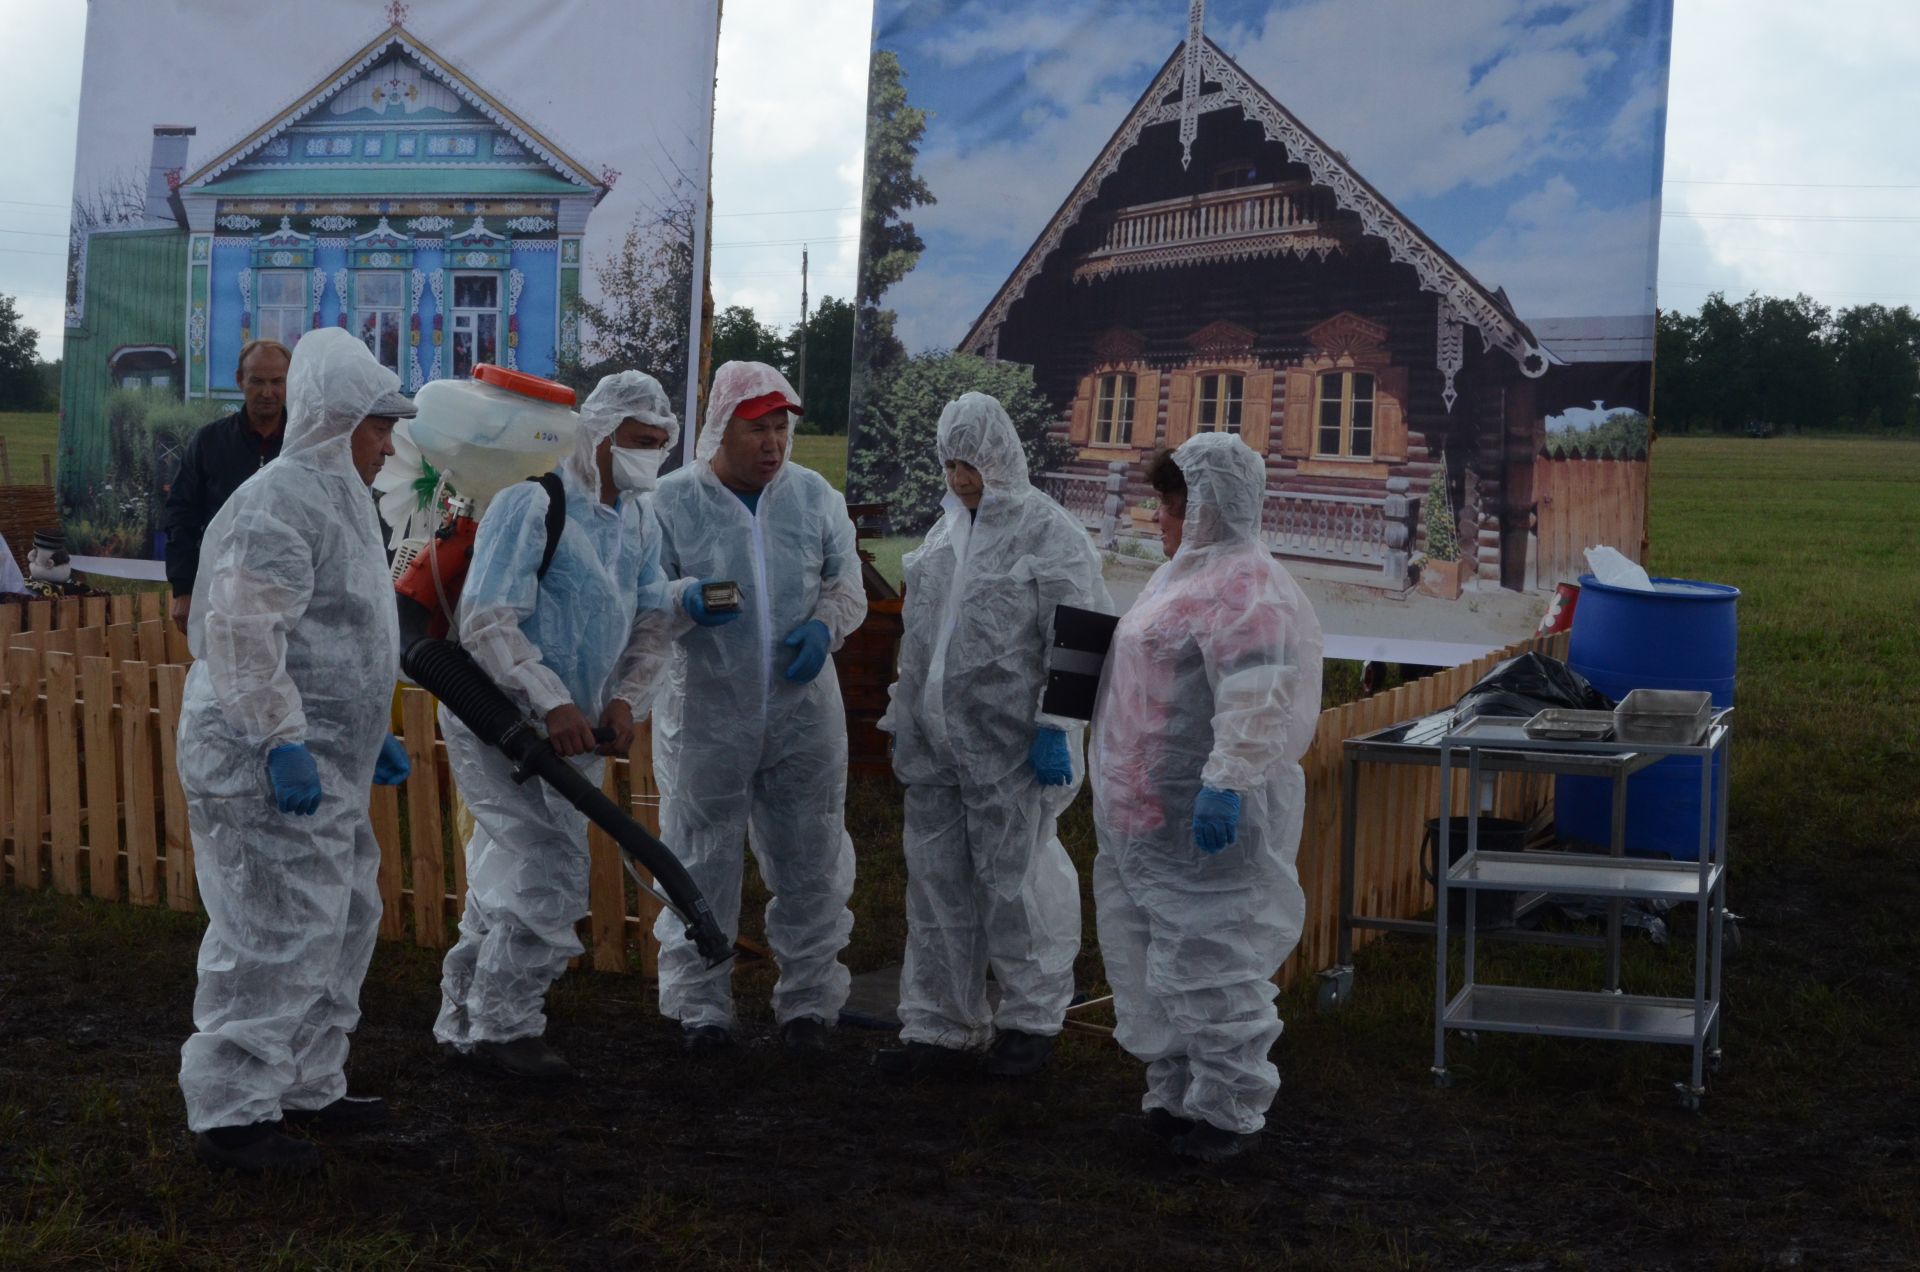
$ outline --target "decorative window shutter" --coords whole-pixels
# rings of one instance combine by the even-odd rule
[[[1315,377],[1312,371],[1305,368],[1289,368],[1285,373],[1284,417],[1281,452],[1284,456],[1307,459],[1312,453],[1315,398]]]
[[[1130,444],[1137,449],[1151,450],[1157,445],[1157,427],[1159,416],[1159,401],[1160,373],[1140,367],[1136,372],[1134,420]]]
[[[1077,447],[1089,444],[1092,434],[1092,425],[1095,393],[1097,392],[1098,375],[1084,377],[1080,382],[1071,410],[1069,428],[1069,443]]]
[[[1404,366],[1390,366],[1378,371],[1376,377],[1376,414],[1374,458],[1384,461],[1405,461],[1407,454],[1408,443],[1407,436],[1406,407],[1408,391],[1408,372]]]
[[[1263,457],[1268,453],[1270,441],[1270,426],[1275,378],[1274,371],[1263,368],[1244,375],[1241,414],[1241,438],[1248,446]]]
[[[1193,392],[1195,384],[1194,372],[1188,371],[1176,371],[1171,373],[1170,391],[1165,444],[1167,450],[1175,449],[1192,435],[1194,424]]]

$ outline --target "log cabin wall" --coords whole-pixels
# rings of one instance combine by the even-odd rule
[[[1242,375],[1241,435],[1266,457],[1269,490],[1379,497],[1391,478],[1404,478],[1416,504],[1443,465],[1451,464],[1450,496],[1461,515],[1461,540],[1480,578],[1499,584],[1506,480],[1507,385],[1523,379],[1504,352],[1486,353],[1476,331],[1467,328],[1451,411],[1442,397],[1446,379],[1437,366],[1439,298],[1420,289],[1412,266],[1391,262],[1384,242],[1362,234],[1356,217],[1343,212],[1251,124],[1224,112],[1206,116],[1190,167],[1182,170],[1172,127],[1149,127],[1007,316],[995,350],[1001,359],[1033,365],[1037,384],[1060,411],[1055,433],[1074,447],[1067,473],[1103,477],[1114,459],[1128,463],[1126,501],[1130,506],[1150,496],[1144,466],[1156,448],[1181,441],[1193,431],[1195,378],[1211,370]],[[1247,188],[1250,198],[1289,199],[1305,220],[1297,238],[1306,250],[1242,259],[1208,259],[1206,247],[1178,243],[1159,260],[1101,272],[1118,224],[1141,214],[1127,211],[1212,194]],[[1373,463],[1317,458],[1317,401],[1307,403],[1289,429],[1289,391],[1317,398],[1316,381],[1299,372],[1342,366],[1376,372],[1376,449]],[[1100,445],[1095,398],[1103,371],[1131,372],[1138,393],[1130,445]],[[1340,363],[1331,362],[1326,342],[1355,346]],[[1414,551],[1423,547],[1424,527],[1417,527]],[[1397,411],[1398,432],[1384,427]]]

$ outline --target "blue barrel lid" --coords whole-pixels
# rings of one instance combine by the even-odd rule
[[[1650,579],[1655,589],[1652,593],[1602,582],[1590,574],[1582,574],[1577,581],[1583,592],[1589,590],[1636,598],[1685,601],[1723,602],[1737,599],[1741,593],[1737,587],[1710,582],[1664,577],[1654,577]]]

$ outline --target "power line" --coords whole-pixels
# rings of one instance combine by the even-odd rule
[[[1664,184],[1783,188],[1920,190],[1920,184],[1880,184],[1801,182],[1768,182],[1666,178]]]
[[[66,259],[68,254],[64,252],[47,252],[24,249],[0,247],[0,252],[48,257],[62,259]]]
[[[730,217],[753,217],[810,214],[816,213],[839,212],[858,209],[860,205],[847,205],[842,207],[743,212],[715,213],[715,218]]]
[[[716,249],[723,248],[802,245],[816,243],[832,243],[858,241],[859,235],[851,236],[804,236],[791,238],[770,240],[747,240],[732,242],[716,242],[711,245]]]
[[[0,233],[60,239],[64,239],[70,237],[65,233],[40,231],[25,231],[0,227]]]
[[[18,206],[48,208],[66,211],[69,205],[65,204],[59,204],[0,199],[0,204],[6,204]]]
[[[1687,209],[1663,209],[1662,217],[1756,221],[1781,221],[1831,223],[1883,224],[1909,224],[1920,223],[1920,215],[1795,214],[1791,213],[1765,213],[1718,211],[1698,211]]]

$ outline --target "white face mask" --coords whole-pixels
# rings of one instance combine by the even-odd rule
[[[616,446],[611,450],[613,480],[617,489],[625,492],[644,493],[656,488],[658,473],[667,455],[667,449],[635,449]]]

